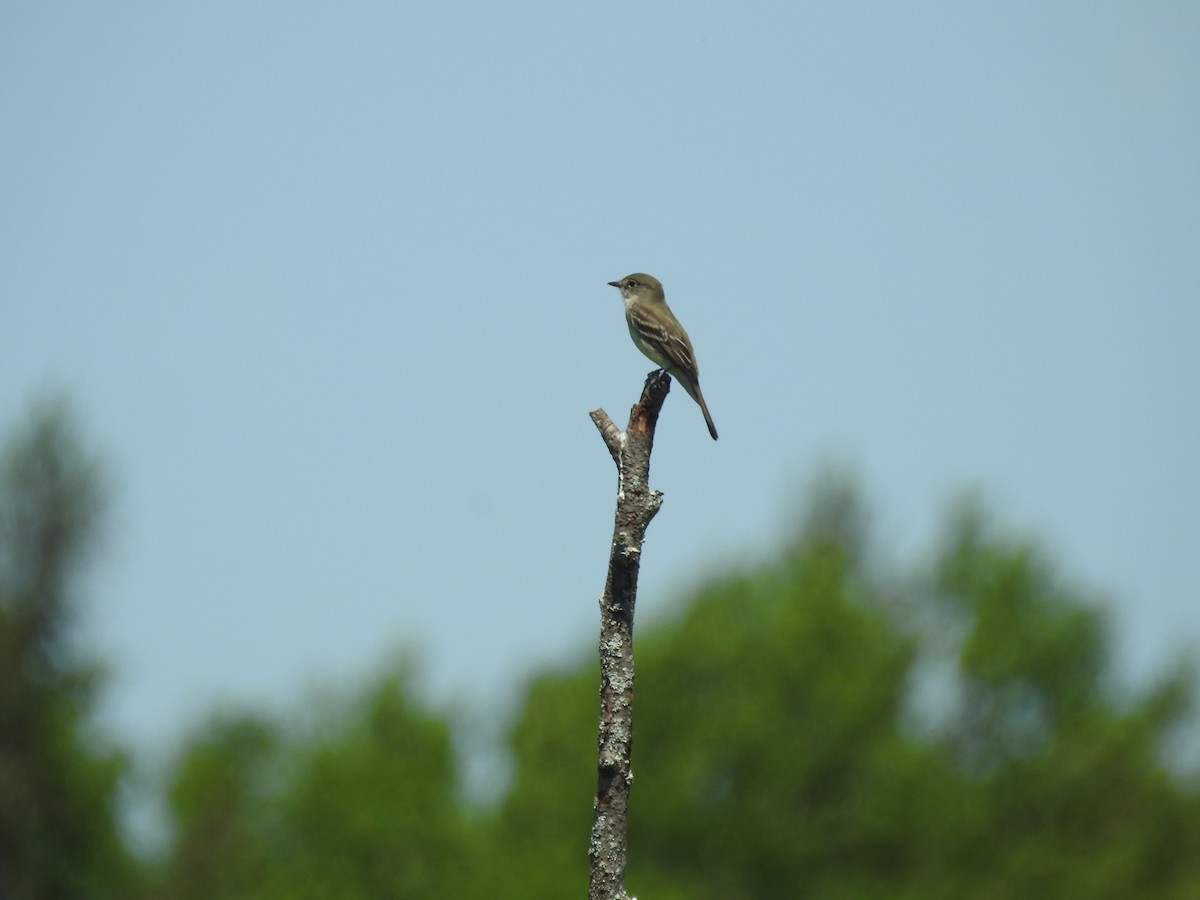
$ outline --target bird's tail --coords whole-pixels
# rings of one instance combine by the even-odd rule
[[[718,440],[718,435],[717,430],[714,424],[699,386],[698,382],[693,382],[688,379],[678,379],[684,388],[699,406],[703,414],[709,433],[713,440]]]

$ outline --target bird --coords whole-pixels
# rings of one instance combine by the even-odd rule
[[[678,381],[701,409],[709,432],[713,440],[718,440],[718,434],[700,389],[698,367],[689,337],[668,306],[662,284],[655,277],[642,273],[635,273],[607,283],[619,290],[624,303],[627,325],[633,342],[644,355]]]

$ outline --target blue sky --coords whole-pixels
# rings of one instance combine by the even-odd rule
[[[129,2],[103,5],[4,4],[0,27],[0,421],[10,428],[36,395],[65,390],[109,465],[114,506],[105,552],[89,587],[85,633],[113,668],[104,721],[144,752],[165,746],[216,702],[294,703],[308,684],[350,684],[399,646],[421,647],[429,687],[440,696],[486,703],[544,663],[591,659],[614,503],[614,467],[586,413],[600,405],[622,423],[649,367],[629,341],[612,280],[639,269],[658,276],[694,341],[720,442],[708,439],[698,410],[679,389],[666,401],[651,477],[667,497],[645,547],[639,615],[650,620],[710,573],[766,557],[782,542],[803,487],[824,460],[848,462],[862,477],[885,543],[901,559],[929,548],[942,505],[962,488],[978,487],[1007,522],[1045,537],[1067,569],[1111,597],[1128,671],[1151,672],[1200,633],[1200,5],[1099,3],[171,4]]]

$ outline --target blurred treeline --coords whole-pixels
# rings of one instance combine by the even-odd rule
[[[1200,898],[1200,791],[1190,762],[1170,755],[1188,735],[1194,677],[1179,663],[1140,694],[1114,680],[1112,636],[1092,598],[1063,578],[1036,542],[1006,533],[970,503],[950,512],[934,557],[897,571],[880,562],[854,486],[832,477],[815,490],[795,530],[773,561],[712,581],[667,620],[639,630],[634,787],[627,886],[637,896],[659,900],[806,898],[1176,898]],[[0,476],[0,898],[265,898],[521,898],[584,897],[595,760],[597,670],[591,654],[572,671],[546,672],[529,684],[507,736],[513,774],[494,803],[466,797],[449,712],[423,703],[403,668],[387,673],[347,702],[298,722],[267,714],[226,714],[195,725],[164,786],[172,836],[157,858],[139,858],[123,841],[116,802],[130,757],[98,740],[89,717],[101,680],[71,630],[72,608],[104,506],[96,465],[61,408],[49,407],[15,430],[4,451]]]

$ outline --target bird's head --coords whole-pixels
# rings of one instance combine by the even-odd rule
[[[634,299],[647,301],[660,300],[665,297],[661,283],[654,277],[643,273],[633,273],[617,281],[608,282],[608,284],[619,289],[624,300]]]

